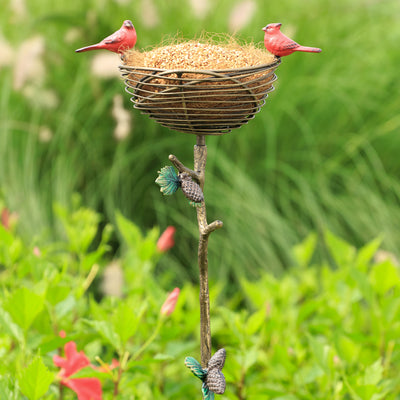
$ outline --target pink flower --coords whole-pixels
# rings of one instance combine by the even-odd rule
[[[10,212],[9,208],[4,207],[1,211],[0,220],[0,224],[7,230],[12,230],[16,223],[18,219],[18,214],[14,212]]]
[[[77,394],[79,400],[102,400],[102,390],[100,380],[96,378],[71,378],[61,382],[72,390]]]
[[[160,311],[161,315],[168,316],[174,311],[179,296],[180,290],[179,288],[175,288],[168,296],[163,305],[162,306]]]
[[[66,338],[66,332],[64,330],[60,330],[62,331],[59,331],[59,336],[62,338]]]
[[[6,230],[10,230],[10,212],[7,208],[3,208],[1,212],[1,223]]]
[[[41,256],[41,252],[38,246],[35,246],[33,249],[33,255],[37,256],[35,257],[39,257]]]
[[[161,252],[165,252],[167,251],[174,246],[175,242],[174,241],[174,236],[176,229],[174,226],[168,226],[159,238],[157,242],[157,249]]]
[[[70,378],[70,376],[84,368],[91,365],[89,360],[83,351],[77,352],[76,343],[71,341],[64,345],[65,358],[57,355],[53,356],[53,361],[55,365],[61,368],[61,369],[58,375],[61,379],[61,383],[76,392],[79,400],[102,400],[102,389],[100,380],[96,378]]]

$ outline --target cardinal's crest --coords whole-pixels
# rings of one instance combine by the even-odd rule
[[[206,369],[203,369],[200,363],[192,357],[186,357],[185,364],[192,372],[195,376],[202,380],[203,384],[202,386],[203,400],[214,400],[214,394],[223,394],[226,386],[225,377],[221,371],[224,365],[226,356],[226,352],[224,348],[222,348],[213,355],[209,361]]]

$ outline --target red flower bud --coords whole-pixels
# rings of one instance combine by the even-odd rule
[[[157,249],[161,252],[165,252],[167,251],[174,246],[175,242],[174,241],[174,236],[176,229],[174,226],[168,226],[159,238],[157,242]]]
[[[3,208],[1,212],[1,223],[6,230],[10,230],[10,212],[7,208]]]
[[[179,288],[175,288],[168,296],[163,305],[162,306],[160,311],[161,315],[169,316],[174,310],[179,296],[180,290]]]

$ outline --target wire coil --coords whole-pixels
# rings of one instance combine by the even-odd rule
[[[272,64],[244,68],[224,70],[169,70],[122,65],[119,67],[126,86],[126,90],[130,95],[135,108],[148,115],[163,126],[177,131],[199,135],[219,135],[228,133],[251,120],[264,104],[268,95],[274,88],[273,83],[277,78],[274,72],[281,62],[277,57]]]

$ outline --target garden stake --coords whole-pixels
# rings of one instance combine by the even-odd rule
[[[270,92],[274,89],[273,83],[277,78],[274,72],[281,62],[279,57],[270,57],[268,63],[262,61],[251,65],[243,64],[231,69],[188,69],[184,66],[170,69],[158,68],[149,64],[145,66],[140,64],[141,56],[135,59],[139,52],[127,52],[121,58],[124,64],[119,67],[129,94],[135,108],[146,114],[160,124],[173,130],[196,135],[196,144],[194,148],[194,170],[190,169],[181,163],[176,156],[171,154],[169,159],[173,166],[162,167],[156,180],[163,195],[171,195],[181,188],[184,194],[196,208],[199,236],[198,252],[200,316],[200,336],[201,364],[192,357],[186,357],[185,364],[202,382],[203,400],[214,400],[214,394],[223,394],[226,386],[224,376],[221,371],[224,365],[226,354],[225,349],[220,349],[211,357],[212,350],[210,320],[210,306],[208,276],[208,242],[210,234],[223,226],[222,221],[216,220],[209,224],[207,222],[205,198],[203,194],[207,156],[206,135],[222,135],[247,123],[259,112]],[[181,48],[177,52],[172,44],[169,50],[158,59],[153,57],[154,53],[140,53],[145,57],[152,54],[148,59],[156,65],[160,62],[176,64],[178,56],[186,60]],[[220,48],[210,45],[207,60],[211,61],[220,55]],[[192,60],[198,44],[188,43],[189,56]],[[238,56],[232,54],[232,49],[227,48],[222,50],[233,60],[239,60]],[[254,54],[260,54],[254,48]]]
[[[208,286],[208,238],[211,233],[217,229],[221,228],[223,225],[222,221],[217,220],[208,225],[206,215],[206,207],[204,199],[196,209],[199,232],[198,261],[199,270],[200,296],[200,316],[201,356],[201,363],[204,368],[208,363],[211,357],[211,340],[210,317],[209,284]],[[207,155],[207,148],[204,135],[198,135],[196,143],[194,147],[194,170],[191,170],[184,166],[173,154],[168,157],[180,173],[186,173],[194,179],[199,182],[199,186],[203,191],[205,179],[205,171]]]
[[[147,114],[161,125],[180,132],[196,134],[196,144],[194,148],[194,171],[186,167],[172,154],[168,158],[178,170],[178,175],[171,166],[162,168],[156,181],[164,194],[171,195],[180,187],[185,195],[196,208],[199,233],[198,256],[200,295],[201,366],[193,357],[186,357],[185,364],[203,382],[202,391],[204,400],[214,400],[214,393],[221,394],[225,391],[225,378],[221,371],[224,365],[226,354],[225,349],[220,349],[211,357],[210,307],[208,277],[208,239],[210,234],[223,226],[222,221],[216,220],[209,224],[207,223],[205,202],[203,193],[207,152],[204,135],[223,135],[248,122],[259,112],[270,92],[274,90],[273,83],[277,78],[274,72],[280,63],[280,57],[291,54],[295,51],[320,52],[320,48],[312,48],[299,45],[280,32],[280,23],[270,24],[263,28],[265,32],[264,44],[272,58],[267,63],[254,46],[245,50],[246,57],[242,58],[232,48],[209,44],[202,45],[197,41],[187,42],[182,48],[181,44],[160,47],[161,51],[143,53],[132,51],[122,51],[136,44],[136,33],[132,23],[128,19],[118,31],[98,44],[75,50],[79,52],[104,48],[121,54],[121,59],[124,64],[119,67],[125,81],[126,91],[132,95],[131,99],[135,108]],[[201,54],[201,48],[208,53],[196,59],[201,65],[193,69],[195,56]],[[167,69],[158,68],[164,61],[168,65]],[[204,60],[216,68],[204,67]],[[130,37],[121,37],[127,28]],[[229,67],[221,67],[220,61],[227,63],[227,59]],[[250,64],[245,60],[255,57]],[[185,62],[190,59],[190,68]],[[108,39],[112,39],[112,46],[108,43]]]

